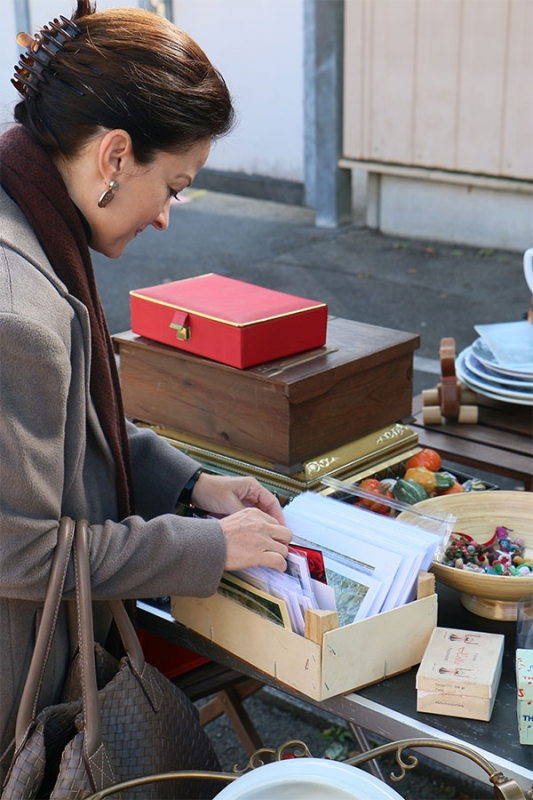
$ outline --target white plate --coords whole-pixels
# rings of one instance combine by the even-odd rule
[[[515,378],[504,375],[487,368],[473,353],[471,347],[465,348],[465,366],[475,375],[485,380],[490,383],[497,385],[502,385],[528,391],[533,391],[533,381],[523,378]]]
[[[493,399],[516,404],[523,405],[533,406],[533,392],[518,392],[513,389],[506,390],[503,386],[499,386],[492,384],[473,374],[464,364],[465,350],[457,357],[455,366],[457,378],[465,385],[473,390]]]
[[[497,394],[514,399],[529,400],[533,401],[533,385],[525,384],[529,388],[519,389],[506,384],[496,384],[490,378],[482,377],[474,374],[469,368],[466,362],[468,347],[458,355],[456,366],[456,372],[458,368],[468,382],[482,390],[487,390]]]
[[[216,795],[216,800],[285,800],[351,800],[402,800],[401,796],[393,789],[370,774],[358,768],[332,760],[312,758],[299,758],[279,761],[261,766],[241,776]]]
[[[533,371],[533,326],[526,320],[503,323],[473,325],[476,331],[490,349],[499,365],[505,368]]]
[[[472,351],[478,360],[489,369],[501,374],[517,378],[533,379],[533,370],[530,365],[520,368],[509,368],[503,367],[499,364],[494,355],[486,343],[480,337],[472,343]]]

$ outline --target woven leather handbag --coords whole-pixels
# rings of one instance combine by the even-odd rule
[[[109,602],[126,653],[112,679],[99,692],[96,672],[88,548],[87,524],[84,520],[75,524],[76,595],[78,614],[79,665],[73,667],[81,678],[82,695],[77,700],[48,707],[37,715],[39,691],[60,604],[71,547],[73,522],[65,519],[61,521],[58,543],[33,656],[17,718],[15,753],[2,791],[2,800],[30,800],[41,798],[56,800],[79,800],[116,783],[149,774],[180,770],[218,772],[220,768],[212,746],[198,719],[197,710],[183,692],[146,661],[135,631],[121,600]],[[120,797],[153,800],[160,798],[185,799],[213,798],[221,787],[216,780],[195,781],[191,780],[136,787]]]

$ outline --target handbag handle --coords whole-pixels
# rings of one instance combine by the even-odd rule
[[[76,524],[71,518],[64,516],[60,521],[55,552],[45,595],[42,615],[26,680],[19,705],[15,728],[15,747],[17,751],[25,740],[29,729],[37,716],[39,699],[44,675],[50,652],[62,600],[67,571],[75,532],[79,535],[83,549],[80,566],[78,572],[85,576],[86,583],[85,594],[86,600],[82,605],[85,614],[86,624],[90,623],[90,637],[84,651],[89,662],[85,671],[93,674],[96,683],[93,653],[94,645],[87,536],[87,522],[83,521]],[[121,600],[108,601],[123,643],[133,668],[140,678],[143,674],[145,665],[144,655],[134,628]],[[95,713],[94,704],[88,714],[94,719]],[[89,693],[88,697],[96,698],[97,690]],[[148,689],[148,694],[154,706],[156,701]],[[97,737],[100,726],[97,720],[96,725]],[[90,724],[90,729],[94,731],[94,726]],[[78,622],[81,615],[78,610]]]
[[[57,543],[49,579],[47,586],[41,621],[38,630],[31,660],[17,715],[15,733],[15,744],[17,749],[24,740],[30,725],[35,720],[43,678],[50,651],[55,630],[65,582],[75,528],[73,520],[68,517],[62,517],[59,525]]]
[[[102,738],[101,711],[98,696],[98,692],[94,654],[94,634],[88,542],[88,523],[84,520],[76,522],[75,543],[76,593],[78,612],[78,637],[81,667],[81,678],[83,694],[86,763],[96,787],[102,782],[108,760]],[[161,701],[160,692],[145,673],[145,661],[143,651],[132,623],[121,600],[110,600],[109,603],[127,655],[133,670],[153,708],[158,709]]]

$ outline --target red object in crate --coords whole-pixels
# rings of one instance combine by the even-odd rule
[[[137,633],[146,661],[155,667],[166,677],[170,680],[176,677],[210,662],[210,660],[187,649],[167,641],[153,634],[142,629],[138,629]]]
[[[304,351],[324,346],[326,339],[327,317],[327,304],[268,289],[216,274],[210,274],[130,291],[131,328],[135,334],[241,369]]]

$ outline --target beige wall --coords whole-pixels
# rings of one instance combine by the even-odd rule
[[[237,125],[231,134],[216,143],[207,166],[217,170],[265,176],[269,178],[299,182],[304,181],[304,59],[303,0],[173,0],[173,20],[194,37],[221,71],[229,84],[237,110]],[[0,0],[2,23],[0,30],[0,132],[12,122],[12,109],[19,96],[10,81],[19,53],[16,43],[15,0]],[[30,20],[28,32],[33,33],[57,15],[70,16],[76,0],[28,0]],[[115,6],[137,6],[141,0],[97,0],[99,10]]]
[[[346,0],[343,158],[439,169],[524,180],[533,180],[533,0]]]

